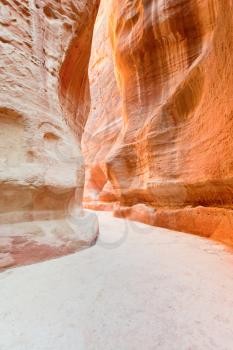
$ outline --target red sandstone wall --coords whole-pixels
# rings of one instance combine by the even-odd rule
[[[116,204],[115,215],[121,215],[162,226],[213,237],[229,243],[233,241],[233,231],[231,227],[233,183],[232,139],[233,109],[233,47],[232,26],[233,4],[231,0],[134,0],[102,0],[95,27],[90,67],[91,88],[89,92],[88,69],[93,28],[98,7],[98,1],[29,1],[3,0],[0,9],[0,45],[1,49],[0,66],[0,224],[62,217],[73,195],[77,204],[81,205],[84,177],[84,169],[80,146],[81,139],[86,162],[86,172],[85,201],[87,206],[107,209]],[[91,97],[92,107],[87,121]]]
[[[115,71],[122,102],[123,127],[117,139],[109,147],[110,151],[102,156],[105,166],[105,173],[113,188],[111,193],[115,196],[99,197],[100,202],[112,200],[117,201],[122,209],[116,209],[116,215],[126,215],[124,207],[131,207],[130,212],[134,211],[134,204],[143,203],[157,212],[154,224],[210,236],[214,236],[225,215],[230,219],[233,197],[233,164],[232,159],[233,139],[232,135],[233,117],[233,61],[232,57],[233,47],[232,26],[233,6],[232,1],[208,0],[130,1],[122,0],[114,0],[110,2],[109,27]],[[222,234],[218,234],[218,239],[233,242],[233,231],[230,225],[223,224]],[[90,148],[88,157],[94,159],[97,151]],[[105,96],[110,98],[112,90],[105,89]],[[95,71],[100,64],[96,59]],[[115,112],[109,113],[109,121]],[[101,141],[105,143],[105,132]],[[100,87],[104,91],[105,83]],[[96,123],[92,122],[93,131]],[[89,122],[94,119],[91,114]]]

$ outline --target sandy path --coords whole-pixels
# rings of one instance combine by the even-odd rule
[[[0,350],[140,350],[215,350],[233,350],[233,254],[226,251],[223,246],[195,236],[170,231],[132,222],[128,223],[111,217],[109,213],[99,213],[101,236],[96,246],[78,253],[58,259],[6,271],[0,274]]]

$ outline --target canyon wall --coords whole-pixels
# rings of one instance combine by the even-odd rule
[[[79,229],[93,233],[87,240],[96,239],[96,223],[85,219],[82,204],[84,180],[84,164],[80,146],[81,142],[85,159],[86,175],[84,198],[85,206],[90,208],[112,210],[116,216],[122,216],[156,225],[207,236],[232,244],[233,240],[232,216],[233,174],[232,149],[233,99],[233,45],[232,28],[233,2],[216,0],[102,0],[98,11],[99,1],[4,0],[0,3],[0,77],[0,222],[1,226],[0,249],[4,259],[15,244],[18,248],[18,260],[22,259],[22,253],[27,245],[29,252],[33,251],[32,245],[28,244],[28,236],[36,238],[36,244],[47,246],[56,236],[56,246],[64,245],[72,250],[77,248],[72,239]],[[91,85],[89,90],[88,65]]]
[[[115,204],[115,215],[128,217],[156,225],[194,233],[218,239],[233,244],[233,218],[232,214],[233,196],[233,163],[232,159],[233,141],[232,133],[233,121],[233,45],[232,28],[233,4],[231,0],[222,1],[218,0],[138,0],[130,2],[126,0],[111,0],[109,4],[108,12],[101,15],[106,19],[99,18],[98,36],[94,37],[93,48],[98,47],[101,39],[107,57],[109,53],[109,37],[111,42],[115,76],[120,96],[116,107],[112,102],[117,90],[114,82],[112,63],[108,60],[107,67],[103,68],[99,55],[93,56],[94,62],[90,68],[91,75],[100,70],[102,77],[95,77],[94,84],[104,97],[107,113],[92,111],[89,117],[87,133],[94,138],[100,129],[98,143],[93,147],[89,147],[85,154],[89,162],[94,164],[93,176],[89,176],[86,185],[86,206],[103,207],[103,202]],[[91,194],[100,173],[98,165],[102,170],[101,187],[95,193],[94,202]],[[111,121],[120,125],[120,116],[123,124],[120,130]],[[106,36],[105,22],[109,24],[108,36]],[[94,102],[100,96],[95,92]],[[105,185],[108,190],[105,196]],[[121,103],[121,110],[118,114],[119,107]],[[94,106],[101,104],[100,100]]]
[[[35,251],[39,243],[45,247],[44,256],[60,254],[63,246],[65,250],[75,250],[79,243],[75,244],[82,225],[86,225],[81,208],[84,182],[84,168],[83,159],[80,149],[81,135],[90,109],[90,97],[88,77],[88,67],[93,29],[99,1],[76,1],[22,0],[2,0],[0,6],[0,78],[0,225],[1,234],[0,239],[0,266],[24,260],[30,255],[29,259],[37,259],[39,248]],[[86,228],[88,242],[96,238],[96,227],[91,227],[90,218]],[[60,248],[60,252],[48,248],[49,244]],[[73,222],[80,216],[81,222]],[[67,217],[73,217],[70,224]],[[37,241],[32,246],[32,240]]]

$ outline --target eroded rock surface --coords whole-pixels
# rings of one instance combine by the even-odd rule
[[[33,232],[37,250],[41,235],[51,239],[46,241],[52,250],[66,243],[75,240],[75,234],[69,234],[72,228],[66,218],[75,217],[78,221],[76,226],[80,227],[84,217],[81,208],[84,179],[84,171],[83,160],[80,149],[80,139],[90,107],[88,75],[88,68],[93,28],[98,7],[98,1],[59,1],[3,0],[0,5],[0,112],[0,222],[1,238],[12,236],[11,242],[21,242],[21,255],[25,249],[32,250]],[[1,250],[5,255],[7,262],[11,261],[8,256],[9,250],[1,244]],[[97,227],[89,228],[92,232],[90,239],[86,243],[94,241]],[[10,251],[13,255],[16,244],[12,243]],[[4,260],[4,256],[0,255],[0,264]],[[58,239],[57,231],[61,232]],[[67,235],[61,239],[62,234]]]
[[[0,222],[9,237],[9,229],[21,232],[18,224],[40,222],[40,228],[44,227],[43,222],[61,220],[67,224],[66,218],[79,216],[83,197],[84,167],[80,147],[81,141],[86,163],[86,181],[84,197],[86,206],[102,209],[114,209],[115,215],[128,217],[153,224],[213,237],[228,243],[233,243],[232,215],[233,195],[232,131],[233,115],[233,65],[232,52],[233,48],[232,25],[233,6],[232,1],[209,0],[136,0],[103,0],[96,20],[99,1],[59,1],[3,0],[0,6],[1,44],[0,73]],[[88,68],[91,53],[89,68],[91,87],[89,91]],[[38,235],[44,235],[43,229],[39,229]],[[5,261],[11,262],[7,254]],[[93,43],[92,38],[95,23]]]
[[[102,133],[100,143],[108,146],[109,152],[103,152],[105,182],[108,189],[108,196],[97,195],[101,209],[104,201],[118,202],[115,215],[127,215],[128,208],[135,219],[139,218],[137,204],[144,203],[151,216],[151,210],[155,212],[154,223],[163,226],[214,237],[229,243],[233,243],[232,213],[233,197],[233,166],[232,159],[233,139],[232,135],[233,113],[233,64],[232,53],[233,47],[232,26],[233,6],[232,1],[208,0],[131,1],[123,0],[112,0],[107,17],[114,61],[115,75],[121,96],[123,128],[116,139],[108,143],[108,133],[111,129],[111,121]],[[99,90],[105,91],[105,99],[111,99],[111,94],[115,87],[107,90],[104,77],[103,83],[99,79]],[[104,120],[99,113],[98,119],[90,115],[89,124],[93,118],[92,131]],[[90,148],[88,157],[95,161],[101,147]],[[109,121],[115,117],[115,108],[108,112]],[[101,64],[96,57],[94,71],[101,69]],[[93,45],[99,43],[95,37]],[[109,71],[109,81],[113,78]]]

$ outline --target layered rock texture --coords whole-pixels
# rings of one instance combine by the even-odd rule
[[[88,76],[88,68],[93,28],[98,7],[98,1],[84,1],[2,0],[0,6],[0,131],[0,249],[0,267],[32,261],[73,251],[90,244],[95,240],[97,231],[96,220],[85,219],[85,215],[81,208],[84,179],[84,169],[80,146],[81,135],[88,115],[90,104]]]
[[[3,0],[0,5],[0,192],[0,249],[0,266],[28,262],[74,251],[95,241],[97,232],[96,219],[82,210],[84,178],[84,163],[81,151],[81,143],[86,165],[86,177],[84,199],[86,207],[114,210],[115,216],[122,216],[156,225],[212,237],[233,244],[233,163],[232,159],[233,139],[232,135],[233,113],[233,45],[232,28],[233,4],[231,0],[102,0],[98,14],[99,0],[37,0]],[[89,90],[88,67],[90,79]]]
[[[89,175],[86,182],[85,198],[88,206],[104,208],[103,203],[116,203],[115,215],[128,217],[157,225],[199,234],[218,239],[233,244],[233,217],[232,213],[233,197],[233,164],[232,159],[233,139],[232,135],[233,117],[233,46],[232,27],[233,5],[232,1],[208,0],[140,0],[134,1],[120,0],[112,0],[99,12],[93,44],[92,63],[90,67],[93,88],[92,97],[93,103],[84,138],[88,148],[84,151],[87,162]],[[92,141],[91,147],[88,143],[90,137]]]

